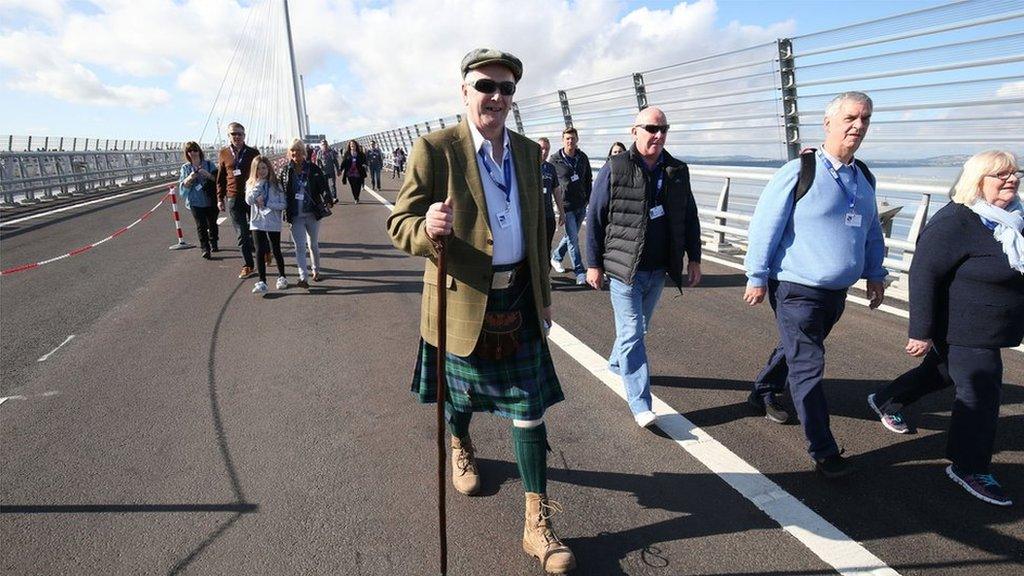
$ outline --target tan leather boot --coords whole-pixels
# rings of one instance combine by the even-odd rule
[[[480,481],[475,459],[475,451],[471,441],[468,437],[462,440],[452,435],[451,441],[452,445],[452,483],[456,490],[465,495],[473,495],[480,489]]]
[[[550,518],[553,513],[562,511],[561,505],[554,501],[550,501],[545,494],[527,492],[523,544],[524,551],[529,554],[539,559],[544,570],[550,574],[564,574],[575,568],[576,564],[574,556],[570,549],[562,543],[558,537],[553,532]]]

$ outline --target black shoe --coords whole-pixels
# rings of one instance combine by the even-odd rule
[[[211,259],[211,254],[209,250],[207,249],[208,250],[203,250],[201,254],[201,257],[205,259]]]
[[[212,252],[219,252],[219,248],[217,243],[213,241],[212,246]]]
[[[831,455],[819,460],[815,459],[815,469],[825,477],[831,479],[843,477],[853,472],[854,469],[849,460],[842,457],[842,450],[839,453]]]
[[[766,396],[762,396],[755,388],[748,396],[747,402],[759,410],[764,412],[766,419],[776,423],[783,424],[787,422],[789,418],[787,411],[782,407],[777,394],[772,393]]]

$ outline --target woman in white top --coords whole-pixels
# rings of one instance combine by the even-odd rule
[[[288,287],[281,248],[282,213],[287,207],[286,197],[278,183],[269,160],[264,156],[258,156],[253,159],[249,179],[246,184],[245,200],[250,207],[249,225],[257,250],[257,266],[259,278],[251,292],[261,294],[268,292],[266,280],[267,255],[272,251],[277,264],[279,275],[276,282],[276,288],[280,290]]]

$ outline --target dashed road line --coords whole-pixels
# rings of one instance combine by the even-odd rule
[[[62,343],[52,350],[38,359],[37,362],[43,362],[48,359],[61,348],[75,338],[75,335],[69,335]]]

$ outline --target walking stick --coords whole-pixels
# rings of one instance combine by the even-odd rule
[[[446,237],[441,237],[436,244],[437,254],[437,287],[438,293],[437,316],[437,365],[436,402],[438,491],[438,510],[440,553],[440,575],[447,575],[447,551],[445,491],[446,487],[445,474],[446,463],[444,406],[446,393],[446,291],[447,287],[446,276]]]

